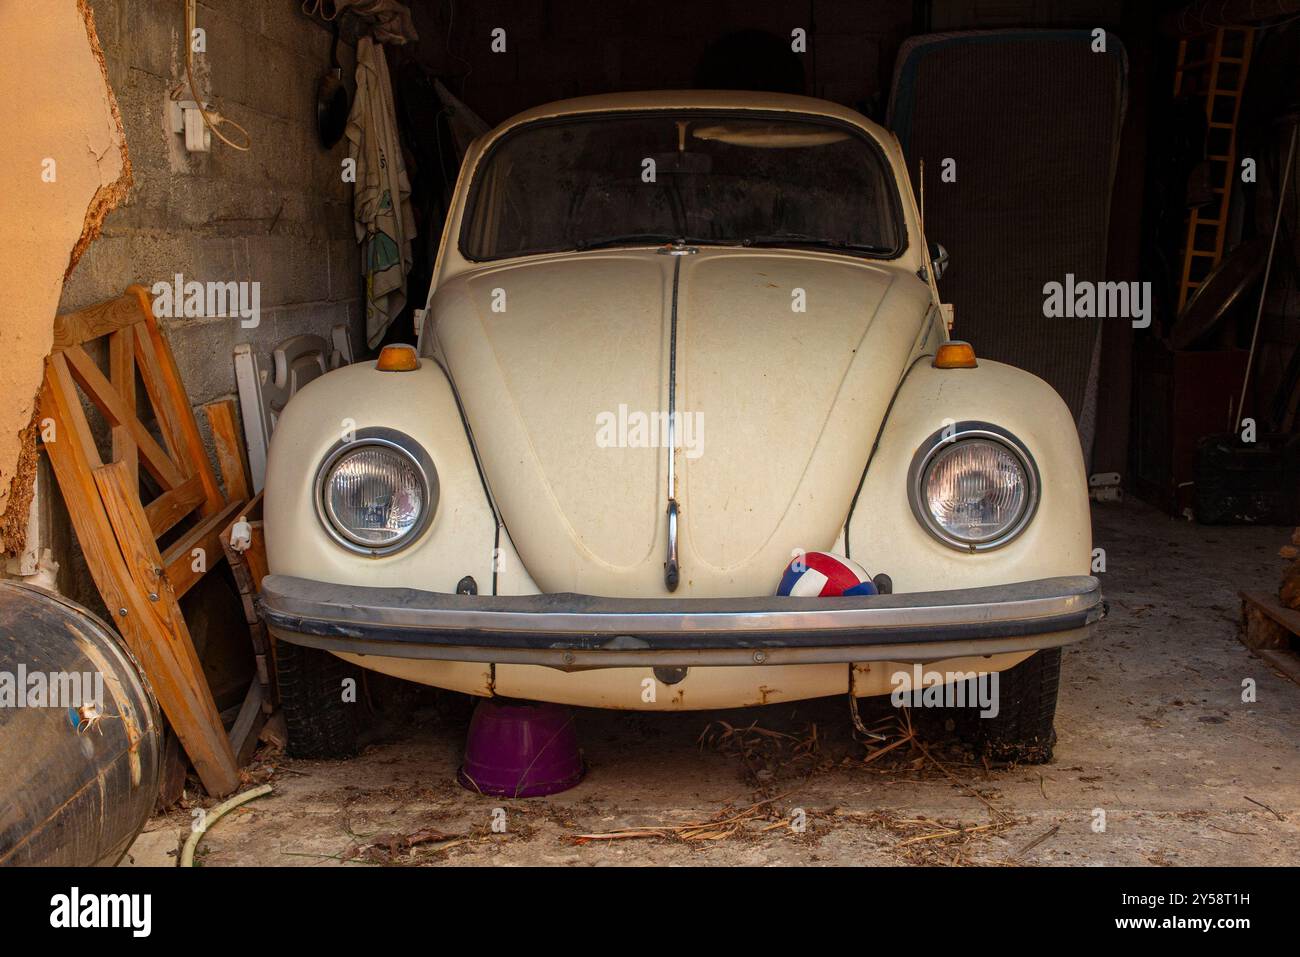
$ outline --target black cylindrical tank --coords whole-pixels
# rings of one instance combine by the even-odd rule
[[[150,815],[158,795],[161,757],[159,706],[138,666],[120,638],[91,612],[56,594],[20,582],[0,581],[0,865],[112,865],[122,857]]]

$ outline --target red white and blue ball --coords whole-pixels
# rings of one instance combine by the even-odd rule
[[[829,552],[814,551],[799,554],[787,565],[777,590],[777,595],[793,597],[831,597],[847,595],[870,595],[878,593],[869,574],[862,566],[847,557]]]

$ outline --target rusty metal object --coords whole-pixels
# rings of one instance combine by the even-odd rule
[[[110,628],[84,608],[53,593],[20,582],[0,581],[0,760],[7,772],[0,776],[0,865],[112,865],[121,858],[146,822],[158,795],[161,760],[161,720],[154,695],[126,646]]]
[[[1240,244],[1220,262],[1196,290],[1171,330],[1169,345],[1174,351],[1189,349],[1202,344],[1215,333],[1231,308],[1240,301],[1258,282],[1264,270],[1267,244],[1261,237]]]

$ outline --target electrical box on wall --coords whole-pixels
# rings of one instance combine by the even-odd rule
[[[169,100],[170,126],[173,133],[184,136],[186,151],[191,152],[209,152],[211,148],[211,133],[204,120],[198,103],[193,100]],[[204,109],[211,109],[204,103]]]

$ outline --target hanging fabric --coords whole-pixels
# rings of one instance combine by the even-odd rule
[[[366,333],[368,345],[375,346],[406,303],[407,276],[412,264],[412,238],[417,234],[410,198],[411,189],[399,140],[390,79],[383,47],[365,36],[357,44],[356,96],[346,129],[350,157],[355,161],[354,216],[357,240],[362,246],[362,270],[366,287]]]
[[[396,0],[302,0],[302,11],[309,16],[318,16],[330,22],[343,13],[353,14],[361,22],[362,31],[372,36],[379,42],[399,45],[409,42],[418,42],[418,37],[409,8]]]

